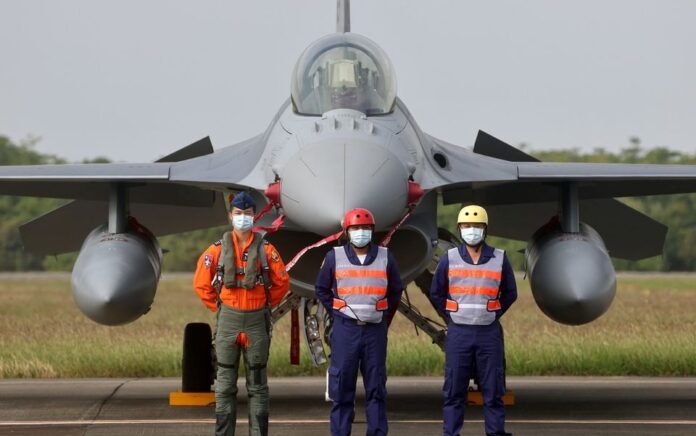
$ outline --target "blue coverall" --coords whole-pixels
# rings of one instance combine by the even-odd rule
[[[469,382],[475,366],[480,387],[483,395],[484,405],[485,431],[488,436],[497,436],[510,435],[504,431],[505,413],[502,397],[505,393],[504,352],[502,329],[499,320],[517,298],[517,291],[514,273],[506,255],[503,263],[499,294],[501,309],[497,312],[495,321],[489,325],[465,325],[455,324],[448,315],[448,330],[445,348],[445,370],[443,420],[443,435],[448,436],[459,436],[463,423]],[[442,256],[435,273],[430,292],[430,299],[435,307],[443,313],[447,313],[445,309],[449,285],[448,275],[449,269],[449,261],[447,256]],[[494,248],[483,243],[478,264],[486,264],[494,255]],[[465,263],[474,264],[464,244],[457,248]]]
[[[388,431],[385,402],[386,398],[386,369],[387,329],[398,307],[403,288],[395,259],[388,252],[387,275],[388,281],[387,298],[389,306],[380,323],[360,323],[333,309],[333,299],[336,295],[335,262],[334,250],[327,252],[315,285],[316,295],[329,313],[333,313],[334,322],[331,343],[331,364],[329,370],[329,395],[333,402],[331,413],[331,435],[336,436],[346,436],[351,434],[351,428],[354,416],[354,405],[358,368],[362,374],[366,396],[367,436],[387,435]],[[350,262],[355,265],[370,265],[378,254],[378,246],[371,243],[364,262],[360,262],[351,245],[347,243],[344,248]]]

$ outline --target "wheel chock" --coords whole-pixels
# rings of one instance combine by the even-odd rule
[[[483,406],[483,399],[481,391],[468,391],[467,404],[470,405]],[[504,405],[510,406],[515,404],[514,391],[508,390],[502,398]]]
[[[175,392],[170,392],[169,397],[169,406],[210,406],[215,404],[215,392],[185,392],[177,391]]]

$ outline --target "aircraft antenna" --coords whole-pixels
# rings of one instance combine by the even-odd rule
[[[339,33],[343,33],[350,32],[350,0],[337,0],[337,27],[336,31]]]

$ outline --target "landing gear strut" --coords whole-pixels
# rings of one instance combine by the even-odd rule
[[[418,328],[432,338],[433,343],[437,345],[443,350],[446,336],[446,328],[444,324],[446,320],[445,314],[435,308],[436,311],[442,323],[433,320],[422,315],[418,309],[411,305],[406,293],[399,304],[398,310]],[[431,283],[440,258],[446,255],[448,249],[458,246],[459,242],[455,236],[444,228],[438,228],[438,244],[434,251],[432,261],[426,270],[413,281],[416,285],[426,297],[428,297]]]

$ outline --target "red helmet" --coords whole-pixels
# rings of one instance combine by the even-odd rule
[[[369,210],[362,208],[356,208],[351,210],[346,213],[343,220],[342,225],[343,230],[346,230],[349,226],[358,225],[375,225],[375,221],[373,215]]]

